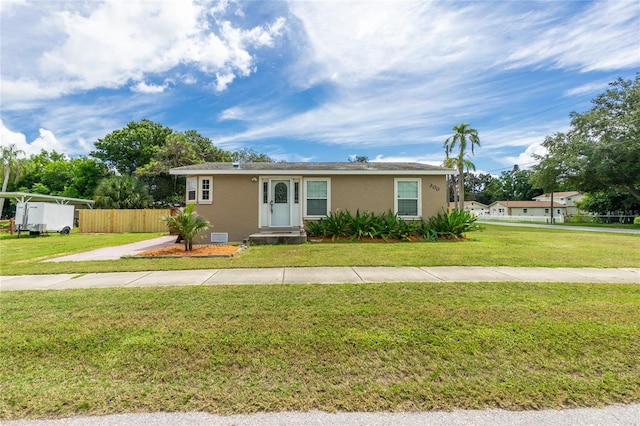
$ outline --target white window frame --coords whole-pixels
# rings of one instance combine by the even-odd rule
[[[418,219],[422,217],[422,178],[394,178],[394,213],[400,217],[407,219]],[[399,199],[398,188],[398,182],[417,182],[417,216],[412,216],[404,215],[400,216],[398,213],[398,203]]]
[[[198,192],[198,177],[187,177],[186,188],[186,195],[185,193],[186,200],[186,204],[195,203],[197,202]],[[190,197],[190,192],[192,192],[193,197]]]
[[[302,188],[304,209],[303,214],[304,218],[319,218],[326,217],[331,211],[331,178],[304,178]],[[308,193],[307,188],[308,182],[326,182],[327,188],[326,203],[326,213],[322,215],[312,215],[308,214],[308,199],[307,195]]]
[[[213,200],[213,176],[200,176],[198,179],[198,200],[199,204],[212,204]],[[209,195],[208,199],[205,199],[204,196],[205,191],[208,191],[208,195]],[[204,185],[208,180],[208,188],[205,188]]]
[[[185,198],[186,204],[196,203],[197,204],[212,204],[213,200],[213,176],[194,176],[192,177],[187,177]],[[208,199],[203,198],[205,191],[209,191],[209,195]],[[207,180],[209,182],[208,189],[203,186]]]

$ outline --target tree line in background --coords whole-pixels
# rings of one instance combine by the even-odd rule
[[[1,192],[25,192],[96,200],[97,208],[162,208],[184,203],[185,177],[168,175],[170,168],[206,162],[273,162],[269,156],[248,149],[232,152],[215,147],[210,139],[201,135],[196,131],[177,132],[158,123],[144,119],[137,122],[130,122],[125,128],[114,131],[95,142],[95,150],[88,156],[69,158],[62,153],[42,151],[27,158],[13,145],[2,147],[1,158],[3,184]],[[14,207],[5,202],[4,208],[0,206],[3,218],[13,215]]]
[[[610,84],[608,89],[592,100],[593,107],[584,113],[572,113],[570,129],[565,133],[559,133],[546,137],[543,144],[547,154],[534,156],[539,162],[529,170],[522,170],[516,165],[512,170],[495,177],[489,174],[474,174],[475,166],[467,157],[467,146],[474,152],[474,146],[480,146],[480,141],[476,130],[465,123],[452,127],[455,133],[444,142],[445,166],[458,169],[458,177],[450,179],[449,198],[461,210],[465,199],[474,200],[488,205],[495,201],[528,200],[544,192],[548,193],[573,190],[587,194],[579,206],[583,210],[599,214],[617,212],[627,215],[640,216],[640,73],[632,80],[618,79]],[[458,188],[462,176],[463,189]]]
[[[587,194],[580,207],[584,210],[600,214],[616,211],[640,215],[640,73],[632,80],[618,79],[610,84],[608,89],[594,99],[592,108],[583,113],[572,113],[570,130],[547,137],[543,144],[548,153],[536,157],[540,162],[527,171],[516,166],[496,176],[486,173],[470,173],[476,168],[466,152],[480,146],[478,132],[465,123],[452,127],[455,133],[444,142],[445,166],[458,169],[463,181],[463,192],[458,189],[459,179],[453,178],[449,190],[450,200],[461,206],[465,200],[474,200],[488,205],[495,201],[528,200],[545,192],[576,190]],[[249,149],[231,152],[216,148],[209,139],[192,130],[179,132],[145,119],[138,122],[130,122],[125,128],[114,131],[95,142],[95,149],[90,155],[71,159],[60,153],[43,151],[28,158],[19,158],[22,154],[14,146],[2,147],[0,158],[2,192],[11,191],[29,192],[78,198],[95,199],[98,207],[121,208],[165,207],[184,203],[185,177],[168,175],[170,168],[205,162],[272,162],[272,158]],[[12,209],[1,200],[0,211],[5,218]],[[359,156],[349,161],[368,162],[367,156]]]

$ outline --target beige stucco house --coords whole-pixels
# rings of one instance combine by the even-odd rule
[[[489,209],[487,205],[476,201],[464,201],[464,210],[474,213],[477,216],[482,216],[489,213]],[[452,210],[456,208],[456,202],[449,202],[449,209]]]
[[[251,234],[277,232],[304,233],[304,221],[317,220],[336,210],[386,212],[390,210],[407,219],[427,218],[436,215],[447,208],[446,176],[456,174],[456,170],[416,163],[340,163],[336,162],[315,163],[206,163],[174,168],[169,172],[173,175],[186,175],[186,203],[196,203],[196,211],[212,223],[211,242],[226,238],[230,241],[245,241]]]
[[[530,217],[551,217],[551,206],[550,202],[531,200],[533,201],[497,201],[489,205],[490,216]],[[553,206],[553,213],[554,217],[558,218],[566,216],[566,205],[554,201]]]
[[[566,208],[565,213],[568,217],[569,216],[580,212],[576,204],[576,203],[580,201],[585,197],[582,193],[575,191],[568,191],[564,192],[557,192],[553,193],[553,199],[554,203],[564,204]],[[550,202],[552,194],[548,193],[545,193],[541,195],[533,198],[533,200],[537,201]]]

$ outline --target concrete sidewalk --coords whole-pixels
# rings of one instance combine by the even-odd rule
[[[640,268],[620,268],[612,269],[590,268],[542,268],[520,267],[359,267],[324,267],[229,269],[217,269],[173,271],[125,272],[77,274],[6,276],[0,277],[0,290],[40,290],[86,288],[209,285],[240,284],[300,284],[313,283],[317,284],[407,282],[544,282],[640,284]]]

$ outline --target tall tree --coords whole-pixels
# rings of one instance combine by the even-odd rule
[[[609,89],[595,98],[591,109],[581,114],[571,113],[571,129],[566,133],[559,133],[545,139],[543,145],[547,150],[547,155],[537,157],[541,162],[533,168],[535,179],[551,179],[561,173],[564,179],[576,190],[587,192],[607,191],[612,190],[627,193],[640,202],[640,73],[632,80],[619,79],[610,84]]]
[[[470,127],[468,123],[462,123],[453,127],[454,134],[447,138],[444,144],[446,159],[457,150],[457,156],[455,156],[455,165],[458,170],[458,185],[459,199],[458,210],[464,210],[464,190],[463,185],[464,179],[463,174],[464,170],[475,170],[475,165],[469,160],[465,158],[467,155],[467,149],[471,147],[471,154],[473,155],[475,146],[480,146],[480,141],[477,130]]]
[[[261,154],[250,148],[244,148],[231,154],[233,161],[242,163],[249,162],[275,162],[272,158],[265,154]]]
[[[105,162],[111,168],[123,174],[134,174],[138,168],[147,165],[151,160],[157,148],[164,145],[166,137],[173,132],[172,129],[146,119],[137,122],[133,121],[127,124],[125,128],[111,132],[103,138],[94,143],[96,150],[92,151],[90,155]]]
[[[0,153],[0,165],[2,169],[3,180],[2,183],[2,192],[6,192],[6,191],[12,172],[16,175],[19,170],[18,161],[18,157],[25,153],[14,144],[11,144],[7,146],[2,146]],[[1,216],[4,206],[5,198],[0,198],[0,214]]]

